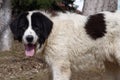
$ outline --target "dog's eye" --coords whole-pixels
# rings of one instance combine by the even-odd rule
[[[26,27],[23,26],[19,26],[19,29],[22,30],[26,30]]]
[[[26,30],[26,27],[22,27],[23,30]]]
[[[37,31],[40,29],[37,27],[35,27],[34,30]]]

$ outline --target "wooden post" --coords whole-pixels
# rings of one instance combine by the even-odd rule
[[[12,36],[9,25],[11,17],[11,0],[0,0],[0,6],[1,4],[0,9],[0,51],[10,50],[12,43]]]

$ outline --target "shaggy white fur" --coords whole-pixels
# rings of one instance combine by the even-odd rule
[[[44,50],[45,52],[45,56],[48,63],[51,67],[53,72],[53,80],[70,80],[71,70],[72,69],[79,71],[84,69],[84,67],[91,66],[89,65],[94,63],[91,63],[93,59],[103,61],[107,60],[111,62],[116,62],[116,60],[119,65],[120,63],[120,41],[120,13],[118,12],[113,13],[109,12],[102,12],[103,15],[104,13],[104,18],[106,26],[106,35],[101,38],[99,38],[96,40],[91,39],[89,35],[87,33],[86,35],[85,27],[84,29],[87,20],[88,20],[89,17],[87,17],[75,14],[58,14],[61,15],[51,19],[54,23],[52,31],[46,42],[46,45]],[[83,78],[82,80],[84,80]]]
[[[120,72],[120,67],[119,69],[120,61],[120,12],[102,12],[88,17],[80,15],[73,13],[68,13],[66,14],[62,13],[58,13],[58,16],[54,17],[52,17],[46,13],[41,12],[37,11],[31,11],[21,15],[12,25],[11,28],[14,34],[18,39],[19,40],[22,40],[23,38],[24,34],[21,33],[29,32],[32,30],[35,34],[30,33],[32,34],[30,35],[34,38],[35,35],[38,36],[38,40],[35,41],[38,41],[42,41],[40,42],[35,42],[36,44],[30,44],[33,42],[36,40],[31,40],[31,43],[28,41],[30,43],[27,45],[30,50],[29,51],[28,49],[29,53],[33,53],[33,45],[39,44],[37,48],[40,53],[44,54],[45,58],[47,62],[51,68],[53,75],[53,80],[70,80],[72,74],[74,76],[73,72],[79,72],[85,74],[84,76],[82,75],[80,76],[80,80],[120,80],[119,74]],[[104,74],[99,74],[103,71],[104,72],[105,70],[105,77],[100,78],[95,76],[94,77],[86,76],[89,75],[93,76],[94,75],[93,74],[101,76]],[[53,28],[50,27],[51,23],[52,20],[53,24]],[[25,21],[18,22],[21,18]],[[27,27],[23,25],[25,24],[29,24]],[[26,44],[26,41],[25,41],[23,40],[23,43]],[[21,22],[22,23],[23,28],[22,26],[21,28]],[[22,39],[20,39],[21,37],[18,36],[23,36],[22,37]],[[32,45],[32,50],[31,47],[29,44]],[[31,28],[31,30],[27,30],[30,28]],[[14,31],[18,29],[18,31]],[[41,35],[38,34],[39,32]],[[47,16],[48,18],[45,17]],[[17,24],[18,26],[15,25]]]

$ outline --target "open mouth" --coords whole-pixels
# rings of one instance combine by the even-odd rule
[[[37,47],[33,44],[25,44],[25,55],[29,57],[32,57],[33,56],[35,52],[35,47]]]

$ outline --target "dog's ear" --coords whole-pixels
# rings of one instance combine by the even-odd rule
[[[35,12],[37,13],[33,13],[32,16],[32,24],[33,28],[35,31],[36,33],[37,31],[37,35],[39,36],[39,43],[41,44],[45,42],[45,41],[48,37],[52,29],[53,23],[49,18],[39,12]]]
[[[10,28],[14,36],[14,38],[20,41],[22,40],[22,37],[24,33],[25,28],[29,25],[28,24],[27,17],[26,17],[28,13],[21,13],[19,16],[12,20],[10,24]]]

